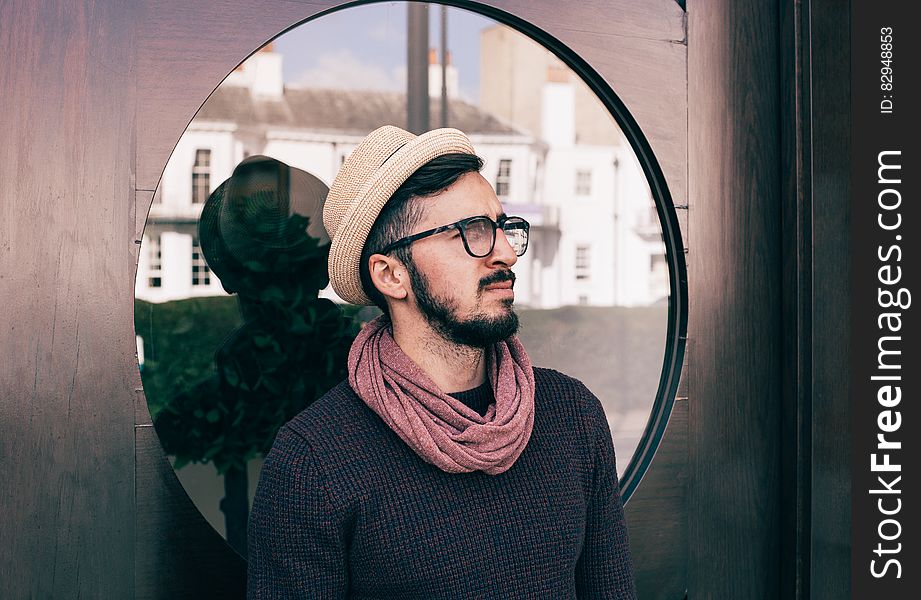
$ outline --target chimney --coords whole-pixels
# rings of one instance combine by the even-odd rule
[[[547,77],[541,92],[541,126],[542,138],[551,146],[572,146],[575,142],[575,87],[570,81],[570,72],[562,66],[549,66],[547,72]]]
[[[274,52],[274,44],[270,43],[260,49],[235,69],[222,84],[247,87],[253,96],[268,99],[282,99],[284,88],[282,73],[282,55]]]
[[[437,98],[441,96],[441,89],[442,85],[441,81],[442,71],[437,50],[430,47],[429,54],[429,96],[433,98]],[[447,91],[449,99],[457,97],[459,84],[457,68],[452,64],[450,51],[447,54]]]

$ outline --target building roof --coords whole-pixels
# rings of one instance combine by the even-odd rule
[[[305,129],[318,132],[365,134],[387,123],[406,128],[406,95],[395,92],[338,90],[303,88],[286,88],[281,99],[253,97],[248,88],[224,85],[218,88],[202,107],[196,116],[196,120],[215,120],[283,128]],[[475,106],[459,99],[449,99],[449,125],[470,134],[509,135],[527,135]],[[430,112],[433,124],[438,122],[440,113],[440,98],[430,98]]]

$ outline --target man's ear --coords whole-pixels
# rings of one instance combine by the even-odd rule
[[[369,258],[369,274],[372,283],[384,297],[401,300],[407,297],[410,284],[408,272],[402,263],[393,257],[382,254],[372,254]]]

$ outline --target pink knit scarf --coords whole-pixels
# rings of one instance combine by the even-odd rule
[[[424,371],[405,354],[393,338],[389,319],[382,315],[368,323],[352,343],[348,363],[350,385],[363,401],[407,444],[425,461],[449,473],[480,471],[493,475],[502,473],[510,468],[525,448],[532,431],[534,414],[534,376],[531,362],[519,340],[515,336],[486,349],[486,369],[496,400],[483,416],[438,388]]]

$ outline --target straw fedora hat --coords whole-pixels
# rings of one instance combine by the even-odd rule
[[[343,163],[331,187],[324,207],[323,222],[332,241],[328,260],[330,280],[335,291],[344,301],[360,305],[373,304],[362,288],[359,272],[360,257],[371,228],[385,204],[406,180],[418,169],[435,158],[448,154],[475,154],[473,146],[465,134],[454,128],[435,129],[418,136],[394,126],[384,126],[373,131],[361,142]]]
[[[255,155],[247,158],[235,168],[232,175],[212,192],[203,208],[198,227],[201,248],[208,266],[228,293],[253,294],[269,282],[283,283],[288,280],[302,279],[315,271],[320,275],[317,282],[318,290],[325,286],[325,270],[314,265],[320,256],[325,263],[325,252],[330,240],[322,224],[322,209],[328,190],[325,184],[313,175],[267,156]]]

